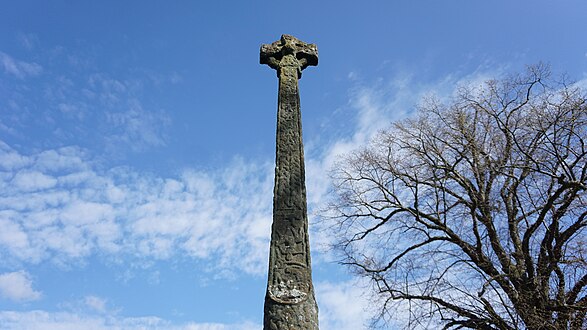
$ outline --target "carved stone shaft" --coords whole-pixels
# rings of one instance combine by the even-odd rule
[[[277,125],[275,181],[273,207],[273,217],[267,290],[265,299],[264,316],[264,330],[318,330],[318,310],[314,294],[311,273],[310,247],[309,243],[304,161],[298,81],[304,68],[310,65],[317,65],[318,60],[316,45],[307,44],[289,35],[283,35],[279,41],[261,47],[260,64],[267,64],[278,72],[279,82]]]

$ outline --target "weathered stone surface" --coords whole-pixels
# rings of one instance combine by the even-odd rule
[[[273,219],[271,239],[268,283],[265,301],[264,329],[281,330],[318,329],[318,310],[314,295],[311,274],[310,248],[309,244],[304,161],[298,81],[301,75],[302,70],[311,65],[317,65],[318,61],[316,45],[307,44],[289,35],[283,35],[279,41],[261,47],[260,64],[266,64],[276,70],[279,78],[275,181],[273,207]]]

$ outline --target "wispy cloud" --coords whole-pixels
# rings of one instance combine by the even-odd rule
[[[49,312],[37,310],[24,312],[12,311],[0,311],[0,319],[1,329],[6,330],[18,330],[22,329],[35,330],[66,330],[73,329],[96,330],[108,330],[112,329],[125,330],[227,330],[258,330],[262,327],[251,322],[245,322],[237,324],[205,323],[193,323],[176,324],[158,317],[151,316],[137,317],[122,317],[115,314],[97,315],[80,313],[62,312]]]
[[[107,304],[107,300],[103,298],[94,295],[91,295],[84,297],[83,302],[85,306],[89,309],[100,313],[104,313],[108,312]]]
[[[26,49],[28,50],[32,50],[38,45],[39,41],[37,35],[30,33],[22,33],[22,32],[17,34],[17,39],[22,46]]]
[[[444,98],[450,98],[460,85],[475,85],[500,74],[505,70],[503,66],[492,66],[484,64],[472,72],[459,74],[453,73],[426,82],[416,79],[420,73],[398,68],[389,79],[378,79],[374,81],[363,81],[356,73],[350,72],[348,79],[352,82],[353,86],[349,91],[347,107],[342,111],[344,116],[341,120],[352,123],[345,135],[336,136],[329,141],[320,140],[320,144],[310,140],[307,144],[307,153],[314,156],[306,159],[309,202],[317,209],[326,201],[329,185],[328,171],[340,160],[340,156],[361,148],[365,145],[381,130],[390,126],[392,122],[405,118],[413,114],[423,97],[433,95]]]
[[[162,146],[166,144],[165,130],[169,125],[171,121],[170,117],[164,112],[153,112],[145,111],[138,100],[133,99],[128,101],[127,109],[123,111],[113,112],[106,112],[106,117],[108,122],[112,128],[110,134],[106,139],[110,145],[118,145],[121,143],[130,147],[136,151],[141,151],[150,147]]]
[[[326,329],[349,330],[363,329],[367,327],[371,316],[370,312],[367,308],[369,302],[365,284],[360,284],[356,281],[347,281],[343,282],[320,282],[315,285],[316,292],[316,296],[320,298],[318,301],[319,305],[320,329]]]
[[[27,165],[30,159],[21,155],[15,151],[9,146],[5,142],[0,141],[0,165],[4,171],[10,171],[16,168],[21,168]]]
[[[0,52],[0,64],[5,72],[18,78],[23,79],[29,76],[34,76],[39,75],[42,71],[42,66],[34,62],[27,62],[15,59],[11,56],[1,51]]]
[[[0,296],[16,302],[24,302],[37,300],[41,298],[41,292],[34,290],[32,281],[29,274],[25,271],[18,271],[16,272],[12,272],[0,274]]]
[[[262,325],[251,322],[247,322],[231,324],[211,323],[195,323],[175,324],[155,316],[133,317],[124,317],[119,315],[118,311],[109,310],[106,299],[95,296],[85,296],[82,308],[76,312],[61,312],[53,313],[42,311],[30,311],[26,312],[6,311],[0,312],[0,322],[5,330],[14,329],[94,329],[98,330],[107,329],[126,329],[130,330],[141,329],[186,330],[260,330]],[[355,281],[337,282],[320,282],[316,284],[316,293],[319,298],[320,318],[320,328],[326,330],[353,330],[365,328],[370,316],[369,312],[365,307],[369,305],[364,286],[359,284]]]
[[[77,65],[81,62],[93,63],[91,54],[80,55],[66,48],[58,47],[54,53],[40,49],[35,51],[41,54],[39,63],[22,61],[0,50],[0,81],[3,97],[0,101],[0,105],[5,111],[0,112],[0,131],[4,131],[17,138],[22,145],[35,145],[43,141],[44,146],[58,146],[72,144],[91,145],[93,149],[101,149],[111,154],[117,155],[129,151],[141,152],[166,145],[171,118],[164,107],[152,102],[147,107],[144,102],[149,91],[160,89],[162,84],[174,85],[182,81],[178,73],[158,75],[165,78],[154,80],[155,73],[137,69],[112,75],[94,64]],[[23,34],[18,37],[25,47],[34,47],[34,38]],[[44,78],[30,81],[25,78],[42,74]],[[79,58],[73,63],[67,62],[67,58]]]
[[[143,258],[166,259],[183,254],[198,259],[214,258],[216,271],[230,273],[238,270],[255,274],[263,273],[267,256],[266,250],[271,219],[272,167],[267,164],[252,164],[236,158],[227,168],[209,172],[188,170],[174,178],[164,178],[142,174],[127,168],[117,168],[101,172],[80,148],[61,148],[28,155],[22,154],[5,145],[0,151],[0,159],[13,159],[7,166],[13,174],[6,172],[0,176],[0,222],[3,229],[0,233],[0,253],[12,259],[27,263],[35,263],[45,260],[68,263],[97,253],[118,258]]]

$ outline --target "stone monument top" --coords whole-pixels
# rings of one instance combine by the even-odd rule
[[[265,44],[261,46],[260,55],[260,64],[266,64],[277,71],[278,77],[282,67],[287,66],[298,67],[298,78],[301,78],[301,71],[310,66],[316,66],[318,63],[318,53],[316,45],[306,43],[290,35],[284,34],[279,41],[274,42],[270,44]],[[292,55],[290,57],[286,55]]]

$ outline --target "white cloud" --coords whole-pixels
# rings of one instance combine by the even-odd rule
[[[12,57],[4,52],[0,51],[0,65],[3,67],[4,71],[15,76],[20,79],[23,79],[28,76],[34,76],[40,74],[42,71],[42,67],[38,64],[34,62],[30,63],[23,61],[17,60]]]
[[[69,330],[73,329],[96,330],[182,330],[260,330],[262,326],[247,321],[236,324],[206,323],[196,323],[174,324],[168,321],[154,316],[136,317],[123,317],[113,314],[99,315],[101,316],[63,312],[53,313],[37,310],[24,312],[10,311],[0,311],[0,322],[2,330],[18,330],[22,329],[33,330]]]
[[[20,302],[24,302],[37,300],[41,298],[41,292],[33,290],[32,281],[28,273],[24,271],[19,271],[17,272],[13,272],[0,274],[0,296],[13,301]]]
[[[86,226],[98,223],[106,223],[114,221],[114,211],[111,205],[107,204],[77,200],[65,206],[62,210],[60,217],[61,222],[65,225],[72,224],[79,226]]]
[[[0,228],[3,228],[0,232],[0,246],[6,247],[8,255],[20,259],[25,258],[32,261],[38,261],[40,256],[31,249],[28,235],[22,226],[9,218],[12,217],[16,217],[15,212],[5,211],[0,212]]]
[[[370,315],[366,308],[370,303],[365,295],[366,290],[364,285],[360,285],[355,281],[337,282],[336,283],[328,282],[320,282],[315,285],[316,296],[320,298],[318,300],[319,308],[320,328],[326,330],[349,330],[364,329],[369,321]]]
[[[107,310],[107,300],[96,296],[91,295],[85,297],[84,300],[85,305],[92,310],[102,313],[106,312]]]
[[[54,177],[42,173],[37,171],[26,171],[17,172],[12,181],[12,185],[19,190],[27,192],[41,190],[51,188],[56,185],[57,181]]]
[[[115,145],[121,142],[137,151],[143,150],[149,147],[165,146],[165,136],[164,131],[170,122],[170,117],[164,112],[159,112],[145,111],[139,101],[132,98],[129,102],[125,111],[111,112],[107,112],[107,120],[112,126],[112,132],[107,138],[111,145]]]
[[[15,168],[20,168],[25,166],[28,164],[29,160],[25,157],[12,150],[6,143],[0,141],[0,167],[6,170],[11,170]]]
[[[57,149],[43,151],[35,155],[34,160],[36,167],[42,170],[48,170],[53,172],[58,171],[69,170],[76,169],[78,172],[82,169],[86,168],[87,164],[84,163],[83,157],[85,156],[83,151],[76,147],[64,147]]]
[[[254,274],[261,274],[265,272],[271,217],[272,165],[248,163],[241,159],[236,159],[226,168],[209,172],[189,170],[174,178],[164,178],[141,174],[127,168],[118,168],[100,172],[78,148],[66,148],[25,155],[5,146],[0,151],[0,157],[7,154],[21,160],[11,166],[14,176],[0,174],[0,224],[3,229],[0,233],[0,252],[10,258],[30,263],[36,263],[48,259],[61,264],[85,258],[95,253],[116,258],[143,258],[166,259],[181,255],[199,259],[213,259],[216,268],[210,270],[227,274],[243,271]]]

